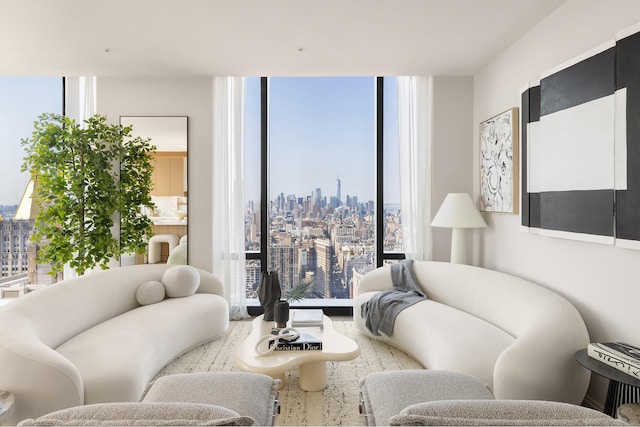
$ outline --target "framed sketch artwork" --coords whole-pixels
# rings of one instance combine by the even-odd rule
[[[518,125],[518,108],[514,107],[487,120],[480,123],[480,211],[487,212],[518,213]]]

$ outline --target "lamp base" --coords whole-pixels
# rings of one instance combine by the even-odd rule
[[[466,252],[465,229],[463,228],[452,228],[451,253],[451,263],[467,264]]]

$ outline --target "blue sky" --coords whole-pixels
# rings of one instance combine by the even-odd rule
[[[30,137],[33,130],[33,124],[40,114],[47,112],[62,113],[62,79],[58,77],[1,77],[0,82],[0,204],[9,205],[18,204],[22,196],[29,178],[29,173],[20,173],[24,152],[20,143],[21,139]]]
[[[336,195],[336,178],[340,176],[343,203],[347,195],[356,196],[361,203],[375,198],[375,77],[279,77],[270,79],[269,87],[270,161],[270,199],[275,198],[278,193],[293,194],[299,197],[310,195],[315,188],[321,188],[323,196],[329,198]],[[247,200],[259,200],[259,79],[248,79],[247,88],[246,132],[247,146],[246,154]],[[389,174],[385,178],[385,198],[387,203],[399,202],[397,172],[397,135],[397,98],[395,88],[390,84],[390,89],[385,91],[385,101],[389,101],[385,113],[385,137],[388,142],[385,158]]]

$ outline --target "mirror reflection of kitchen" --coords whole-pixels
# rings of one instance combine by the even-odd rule
[[[153,237],[149,240],[147,253],[135,255],[135,259],[122,260],[121,264],[162,263],[169,263],[179,264],[186,263],[186,241],[188,217],[187,156],[187,116],[120,116],[120,123],[124,126],[132,126],[132,137],[152,138],[150,143],[156,147],[153,163],[154,169],[152,179],[153,186],[151,197],[156,209],[145,212],[152,220]]]

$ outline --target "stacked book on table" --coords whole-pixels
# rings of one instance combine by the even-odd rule
[[[291,326],[294,328],[299,327],[322,327],[324,314],[322,309],[298,309],[293,311],[291,322]]]
[[[322,340],[316,336],[306,333],[300,333],[299,337],[293,340],[279,340],[277,345],[274,351],[294,351],[317,350],[322,350]],[[272,347],[274,343],[270,343],[269,346]]]
[[[587,350],[589,356],[600,362],[610,366],[635,378],[640,378],[640,348],[621,342],[608,342],[604,343],[589,343]]]

